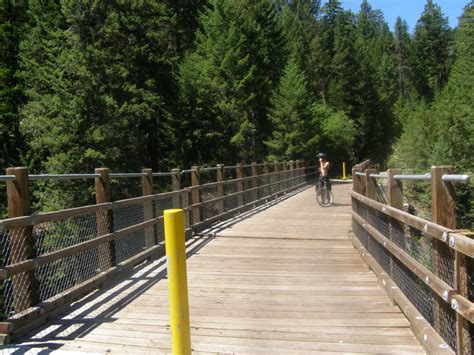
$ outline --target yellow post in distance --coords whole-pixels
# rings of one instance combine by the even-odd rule
[[[346,164],[347,163],[343,162],[343,178],[341,178],[345,180],[346,178]]]
[[[169,305],[171,329],[172,349],[172,354],[191,354],[191,348],[190,327],[186,264],[183,209],[170,209],[164,211],[165,244],[168,267],[169,297]]]

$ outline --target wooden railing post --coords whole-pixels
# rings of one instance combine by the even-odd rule
[[[362,181],[361,176],[360,176],[355,173],[360,172],[361,172],[359,168],[357,167],[353,167],[352,172],[352,182],[353,180],[352,189],[353,191],[358,193],[361,194],[362,192]]]
[[[101,176],[95,178],[95,182],[96,202],[97,204],[109,202],[111,201],[110,172],[108,168],[95,168],[95,173]],[[101,271],[105,271],[116,265],[115,241],[113,240],[99,246],[99,267]],[[101,211],[97,213],[97,230],[98,236],[106,235],[114,232],[113,221],[113,211],[109,209],[105,211]]]
[[[7,189],[8,217],[12,218],[31,215],[31,206],[29,186],[28,168],[23,167],[6,168],[6,174],[15,176],[15,181],[7,181]],[[38,287],[33,270],[13,276],[12,280],[14,308],[16,313],[21,311],[37,303],[38,301]],[[10,256],[10,264],[18,263],[35,257],[35,244],[32,227],[25,227],[9,231]]]
[[[252,188],[254,188],[254,190],[252,190],[252,197],[253,201],[259,200],[258,199],[259,195],[257,187],[258,187],[258,180],[257,163],[252,161],[251,166],[252,184]]]
[[[264,190],[265,196],[269,196],[271,193],[271,191],[270,186],[268,186],[270,183],[270,178],[269,174],[270,174],[269,164],[266,160],[264,163],[264,179],[265,185],[267,185]]]
[[[223,164],[218,164],[217,167],[217,172],[216,181],[219,182],[224,182],[225,180],[225,169]],[[222,200],[217,203],[218,213],[220,214],[224,212],[225,210],[225,202],[226,201]],[[223,197],[224,195],[224,186],[225,185],[221,184],[217,186],[217,196],[219,197]]]
[[[244,177],[244,172],[243,167],[241,163],[237,163],[236,166],[236,178],[239,179],[243,179]],[[244,197],[243,193],[240,193],[237,198],[238,202],[238,207],[242,206],[244,203]],[[242,181],[238,181],[237,184],[237,192],[243,192],[244,190],[244,182]]]
[[[469,290],[472,286],[472,270],[468,264],[474,262],[470,258],[456,250],[455,253],[454,285],[454,287],[457,293],[469,300]],[[466,355],[473,354],[474,350],[472,340],[474,337],[474,329],[469,325],[469,321],[467,320],[458,313],[456,313],[456,321],[457,353],[461,355]],[[474,237],[471,233],[470,238]]]
[[[293,159],[292,161],[291,159],[289,163],[290,177],[290,187],[293,187],[295,184],[294,164],[294,163]]]
[[[152,169],[148,169],[144,168],[146,169],[142,169],[142,173],[147,175],[142,176],[142,195],[145,196],[154,195],[153,174]],[[145,247],[149,248],[157,243],[157,239],[156,228],[153,226],[145,229]],[[155,218],[156,214],[154,205],[153,201],[146,201],[144,204],[144,222]]]
[[[378,170],[374,169],[367,169],[365,172],[365,196],[366,196],[371,199],[376,200],[377,200],[377,189],[376,180],[373,178],[369,176],[372,174],[376,174]]]
[[[303,182],[301,180],[300,177],[302,174],[301,169],[300,171],[301,167],[301,163],[300,160],[296,160],[296,173],[297,179],[296,183],[299,184]]]
[[[453,174],[453,166],[432,166],[431,171],[432,205],[432,221],[437,224],[444,226],[451,229],[456,229],[455,198],[454,185],[449,182],[444,182],[441,177],[445,174]],[[449,247],[438,239],[433,238],[434,248],[434,274],[441,278],[442,276],[443,254],[451,252],[442,250]],[[457,322],[456,327],[457,333],[458,353],[462,353],[461,350],[464,346],[465,339],[462,335],[469,332],[468,325],[463,317],[456,313]],[[435,297],[434,327],[438,334],[443,326],[442,321],[442,309],[445,301],[438,297]],[[455,274],[462,269],[457,267],[459,262],[464,258],[459,253],[455,253]],[[461,285],[456,285],[458,275],[454,275],[454,287],[457,288]]]
[[[172,191],[179,191],[181,188],[181,173],[180,169],[175,168],[171,170],[171,181]],[[180,201],[180,197],[176,195],[176,196],[173,197],[173,208],[183,208]],[[190,214],[185,212],[185,216],[187,216]],[[184,205],[184,200],[183,203]]]
[[[447,184],[442,181],[442,174],[449,174],[453,171],[451,166],[433,166],[431,170],[432,180],[431,179],[432,197],[432,221],[437,224],[445,226],[445,227],[455,229],[456,222],[455,219],[454,194],[452,190],[452,184]],[[433,239],[433,250],[434,274],[441,278],[442,256],[441,248],[443,248],[442,242],[434,238]],[[441,321],[441,307],[443,307],[443,300],[435,296],[434,327],[439,334],[442,326]]]
[[[280,170],[280,163],[277,161],[274,162],[275,184],[275,190],[276,192],[280,192],[281,190],[281,184],[280,179],[281,181]]]
[[[402,173],[401,169],[387,169],[387,186],[388,204],[393,207],[403,211],[403,186],[401,182],[394,179],[394,175],[399,175]],[[390,241],[396,243],[396,236],[404,236],[403,226],[400,222],[393,218],[390,218],[389,231],[389,237]],[[394,267],[394,257],[392,253],[390,253],[390,278],[394,279],[394,275],[393,271]]]
[[[194,187],[199,186],[200,182],[199,183],[200,177],[200,170],[199,166],[193,166],[191,169],[191,183],[192,187]],[[192,209],[192,224],[200,223],[201,219],[201,209],[198,207]],[[192,205],[197,204],[200,202],[200,190],[198,189],[193,189],[191,195],[191,203]]]
[[[287,161],[283,161],[282,166],[282,170],[284,181],[284,190],[286,191],[288,188],[288,174],[287,165]]]

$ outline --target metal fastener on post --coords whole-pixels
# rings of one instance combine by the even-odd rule
[[[172,342],[172,354],[191,354],[190,322],[189,317],[189,309],[186,264],[184,224],[184,215],[182,209],[170,209],[164,211],[165,244],[168,268],[169,290],[169,306]]]

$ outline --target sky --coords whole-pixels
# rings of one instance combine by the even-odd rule
[[[386,20],[389,24],[391,29],[393,30],[396,19],[399,16],[406,20],[409,26],[410,32],[413,32],[415,26],[418,19],[423,11],[426,0],[369,0],[369,3],[373,9],[380,9],[384,14]],[[462,13],[464,7],[470,0],[434,0],[434,3],[440,6],[445,16],[448,17],[450,27],[456,27],[458,22],[458,18]],[[358,12],[362,0],[341,0],[343,8],[350,9],[354,12]]]

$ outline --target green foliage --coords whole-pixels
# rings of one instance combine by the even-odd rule
[[[474,60],[474,4],[472,0],[465,8],[456,36],[456,48],[457,58],[452,68],[447,84],[431,104],[421,104],[416,101],[399,105],[397,114],[403,125],[403,133],[397,143],[395,151],[391,159],[391,164],[395,166],[414,168],[420,171],[427,171],[431,165],[453,165],[456,171],[460,173],[472,173],[474,169],[474,159],[472,153],[474,149],[474,122],[472,118],[474,114],[474,70],[472,64]],[[457,188],[458,196],[458,222],[460,227],[473,229],[474,219],[474,212],[472,208],[474,200],[472,187]]]
[[[19,44],[23,33],[24,25],[26,19],[27,1],[17,1],[7,0],[0,2],[0,38],[2,39],[0,43],[0,174],[4,174],[7,167],[21,165],[20,159],[20,155],[24,148],[23,140],[20,132],[18,112],[20,106],[23,100],[23,95],[21,91],[16,73],[18,69],[18,58]],[[5,191],[5,186],[2,182],[0,186],[0,219],[5,215],[5,211],[3,202],[6,198]]]
[[[341,1],[297,0],[160,0],[149,2],[111,2],[95,0],[5,0],[0,6],[0,32],[3,38],[0,57],[0,169],[22,163],[35,173],[91,172],[95,167],[106,166],[113,171],[139,171],[144,165],[157,171],[179,166],[261,160],[265,157],[312,160],[319,149],[328,152],[333,161],[344,160],[349,163],[369,158],[383,164],[392,149],[392,141],[401,134],[391,158],[392,163],[421,170],[434,163],[455,164],[457,170],[472,171],[472,55],[471,2],[467,7],[456,36],[455,57],[452,33],[439,7],[429,0],[412,37],[404,20],[398,19],[393,35],[381,12],[363,0],[358,14],[343,10]],[[34,182],[35,207],[47,210],[93,202],[93,189],[90,182]],[[114,198],[130,197],[138,194],[136,181],[112,181],[119,192]],[[0,184],[0,194],[4,193],[4,184]]]
[[[168,29],[172,24],[167,9],[162,3],[156,2],[139,5],[130,3],[113,5],[102,2],[83,1],[79,7],[77,1],[63,1],[59,6],[56,2],[30,1],[30,25],[21,47],[22,78],[27,102],[21,110],[21,126],[29,145],[26,159],[34,171],[60,172],[91,172],[95,167],[106,166],[116,171],[139,171],[144,165],[157,169],[175,158],[168,153],[173,143],[170,116],[166,108],[166,100],[173,92],[171,68],[175,57],[168,49]],[[49,209],[61,207],[60,201],[82,203],[89,201],[89,196],[79,189],[71,196],[43,198],[54,192],[50,189],[44,189],[36,198],[53,204],[44,208]]]
[[[183,145],[183,161],[189,161],[189,157],[194,158],[194,162],[206,160],[212,162],[218,159],[222,161],[233,161],[238,157],[245,160],[259,160],[265,155],[265,147],[262,142],[272,134],[267,114],[270,95],[280,75],[283,58],[283,39],[275,7],[271,1],[264,0],[256,1],[240,0],[238,1],[213,1],[210,8],[201,17],[202,30],[197,33],[196,51],[186,58],[180,69],[180,84],[184,105],[183,115],[185,119],[181,130]]]
[[[317,150],[319,141],[319,127],[313,119],[311,109],[311,102],[307,88],[307,83],[304,75],[298,66],[296,58],[292,57],[289,61],[285,69],[279,86],[272,98],[272,108],[269,114],[274,125],[273,138],[267,142],[271,154],[270,160],[287,160],[301,158],[308,160],[314,158],[314,152]]]
[[[327,106],[311,102],[304,73],[299,69],[296,58],[292,57],[286,67],[278,88],[272,98],[272,108],[269,113],[274,125],[273,138],[267,142],[270,152],[269,160],[287,160],[301,158],[310,161],[315,159],[316,152],[323,150],[332,157],[347,160],[352,160],[351,149],[354,142],[355,131],[352,123],[343,112],[335,112]]]
[[[415,83],[419,96],[427,100],[432,100],[437,92],[442,89],[447,80],[452,61],[451,56],[451,31],[448,24],[448,20],[443,14],[440,7],[431,0],[427,0],[424,10],[415,27],[415,34],[413,42],[415,52],[414,65],[416,70]]]

